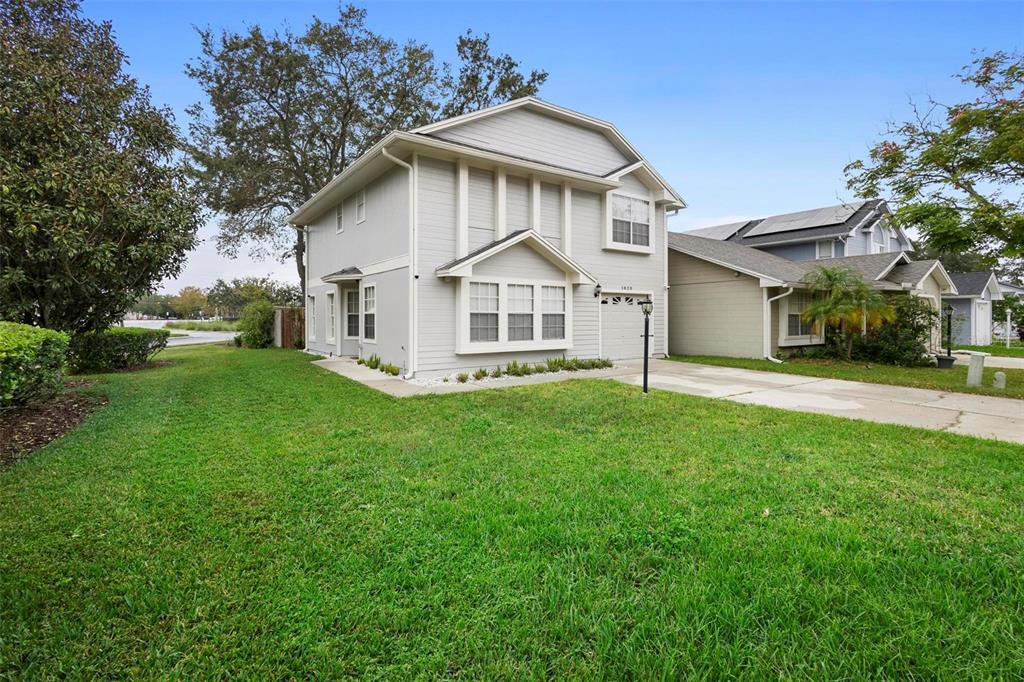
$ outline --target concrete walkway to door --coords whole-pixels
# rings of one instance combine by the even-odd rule
[[[655,359],[651,364],[649,380],[652,388],[804,412],[819,413],[872,421],[905,425],[1020,443],[1024,443],[1024,400],[830,379]],[[617,378],[638,386],[643,379],[638,373]]]

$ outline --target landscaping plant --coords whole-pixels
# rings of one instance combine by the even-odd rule
[[[246,305],[243,310],[239,325],[240,335],[244,344],[251,348],[267,348],[273,344],[274,307],[269,301],[259,300]]]
[[[166,347],[170,332],[165,329],[152,329],[132,327],[115,327],[101,331],[94,331],[77,334],[71,337],[68,356],[71,369],[78,373],[110,371],[135,368],[144,365],[158,352]]]
[[[805,320],[814,323],[816,331],[834,334],[839,340],[838,349],[842,357],[847,360],[851,359],[853,345],[865,325],[870,329],[876,327],[884,321],[893,319],[893,310],[886,297],[865,282],[860,275],[847,267],[819,267],[809,275],[807,281],[813,297],[803,314]]]
[[[63,390],[63,375],[69,343],[67,334],[37,327],[10,322],[0,322],[0,407],[7,407],[53,396]]]
[[[926,366],[932,364],[932,358],[925,352],[931,341],[931,334],[939,315],[929,300],[917,296],[903,295],[892,297],[893,317],[869,331],[866,336],[857,336],[852,355],[855,359],[905,367]]]

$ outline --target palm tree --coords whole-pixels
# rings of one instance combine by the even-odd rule
[[[812,300],[803,313],[804,320],[813,322],[816,328],[836,328],[840,334],[842,352],[846,361],[851,359],[853,342],[856,335],[866,328],[874,328],[883,322],[894,320],[894,310],[883,294],[873,288],[856,272],[846,267],[821,267],[810,273],[806,280],[812,295]]]

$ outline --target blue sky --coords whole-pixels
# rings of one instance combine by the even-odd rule
[[[453,59],[455,39],[467,28],[491,34],[493,50],[511,53],[527,68],[543,68],[551,74],[540,95],[545,99],[615,123],[689,202],[689,208],[670,220],[670,229],[678,230],[826,205],[849,197],[842,176],[843,165],[863,155],[889,120],[907,115],[909,98],[955,101],[967,91],[952,75],[972,59],[972,50],[1020,50],[1024,44],[1024,3],[540,3],[393,3],[367,3],[369,27],[402,42],[411,38],[428,43],[442,59]],[[94,19],[111,19],[119,42],[131,60],[129,70],[152,89],[154,102],[170,106],[184,126],[184,108],[202,95],[184,75],[182,66],[199,52],[194,26],[240,29],[249,24],[300,29],[314,16],[337,16],[334,2],[109,2],[84,0],[84,12]],[[217,257],[210,238],[216,231],[211,224],[200,235],[205,239],[180,278],[163,283],[166,292],[191,284],[207,287],[215,278],[265,273],[293,280],[293,265]]]

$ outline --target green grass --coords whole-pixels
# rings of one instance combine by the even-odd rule
[[[956,346],[955,350],[966,350],[986,352],[998,356],[1024,358],[1024,342],[1011,340],[1011,345],[1008,349],[1005,344],[1005,341],[1001,343],[997,342],[989,345],[981,346],[966,345],[962,346]]]
[[[765,360],[711,356],[669,356],[671,360],[809,376],[930,389],[1014,398],[1024,398],[1024,369],[985,368],[983,375],[983,386],[971,387],[966,385],[967,365],[958,365],[945,371],[934,367],[911,368],[853,362],[796,358],[787,360],[781,365]],[[993,374],[998,371],[1006,372],[1007,378],[1007,389],[997,389],[992,387]]]
[[[177,320],[175,321],[168,321],[164,326],[171,329],[179,329],[195,331],[238,331],[239,321],[235,320]]]
[[[209,678],[547,678],[1018,678],[1024,674],[1024,453],[1019,446],[920,430],[782,411],[657,391],[641,400],[635,387],[595,379],[397,401],[314,366],[299,352],[207,346],[166,351],[166,368],[110,375],[86,390],[108,396],[111,403],[72,434],[0,474],[0,677]]]

